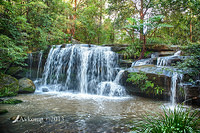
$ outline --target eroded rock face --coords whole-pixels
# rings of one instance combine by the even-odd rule
[[[126,87],[126,90],[128,94],[133,95],[137,95],[141,96],[157,98],[165,100],[169,100],[170,96],[171,79],[172,78],[164,75],[155,74],[151,73],[146,73],[147,77],[148,77],[149,81],[152,81],[156,87],[157,84],[160,87],[164,88],[164,90],[162,94],[160,95],[146,94],[146,92],[145,91],[141,91],[141,89],[137,87],[139,86],[132,84],[134,83],[128,82],[127,83],[128,75],[131,72],[125,71],[123,74],[122,79],[121,77],[120,84],[121,84]]]
[[[191,104],[197,105],[200,106],[200,85],[197,85],[189,83],[182,83],[178,85],[178,89],[179,91],[177,93],[177,101],[186,103]]]
[[[18,93],[34,93],[34,92],[36,88],[32,80],[31,80],[27,78],[21,78],[23,79],[19,79],[19,89]]]
[[[11,96],[13,96],[17,95],[18,89],[19,91],[19,86],[18,81],[17,79],[9,75],[4,74],[0,74],[0,97]]]

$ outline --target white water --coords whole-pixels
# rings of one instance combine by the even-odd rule
[[[36,80],[37,80],[40,72],[42,59],[43,53],[43,51],[40,51],[39,56],[39,60],[37,72],[37,76]]]
[[[41,91],[45,89],[49,91],[54,91],[58,92],[62,91],[69,92],[85,94],[93,94],[111,96],[125,96],[125,89],[121,86],[119,84],[120,77],[123,71],[118,72],[117,68],[118,66],[118,56],[116,53],[112,52],[110,47],[105,47],[95,46],[91,45],[90,47],[87,45],[72,45],[68,44],[65,48],[61,48],[61,46],[53,46],[50,51],[45,65],[42,80],[37,90],[37,91]]]
[[[175,55],[163,57],[158,57],[157,62],[157,67],[168,66],[171,64],[171,61],[174,57],[179,56],[180,56],[181,52],[182,51],[178,51],[175,53],[173,54]]]
[[[176,105],[176,95],[177,81],[180,80],[180,83],[183,77],[183,74],[177,73],[178,72],[173,72],[171,80],[171,105],[174,106]]]
[[[153,58],[149,58],[147,59],[143,59],[136,61],[132,63],[131,67],[138,66],[148,65],[153,63]]]
[[[174,72],[171,79],[171,103],[173,107],[176,103],[176,99],[175,101],[176,95],[176,88],[178,76],[178,73]]]
[[[33,57],[31,52],[28,57],[29,61],[29,74],[26,76],[30,78],[32,77],[32,69]]]

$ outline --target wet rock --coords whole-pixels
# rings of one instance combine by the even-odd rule
[[[19,89],[18,93],[34,93],[34,92],[36,88],[32,80],[31,80],[27,78],[23,78],[19,80]]]
[[[131,60],[120,60],[119,65],[121,66],[119,67],[123,67],[127,68],[131,67],[133,61]]]
[[[42,88],[42,91],[45,92],[49,92],[48,88]]]
[[[200,87],[200,80],[196,80],[195,83],[195,85],[199,85]]]
[[[127,81],[129,73],[130,73],[129,71],[125,71],[122,76],[122,77],[120,81],[120,85],[121,84],[126,87],[126,92],[131,95],[135,95],[147,97],[156,98],[167,100],[169,99],[170,95],[171,79],[172,78],[165,75],[161,75],[152,73],[146,73],[147,76],[149,81],[153,81],[151,82],[154,83],[155,86],[159,85],[157,86],[164,88],[164,90],[162,94],[160,95],[146,94],[146,92],[141,90],[138,86],[132,83]]]
[[[177,94],[177,101],[191,104],[195,104],[200,105],[200,103],[198,102],[200,99],[200,87],[199,85],[195,85],[190,83],[182,83],[178,85]]]
[[[4,74],[0,74],[0,97],[11,96],[16,96],[19,89],[19,87],[18,80],[15,78],[9,75]]]
[[[122,44],[106,44],[102,46],[107,46],[111,47],[111,50],[115,52],[119,52],[125,50],[127,46],[128,47],[130,45]]]
[[[4,109],[0,109],[0,115],[3,114],[8,113],[8,110]]]
[[[163,51],[174,51],[180,49],[179,46],[173,46],[161,44],[149,44],[147,45],[146,46],[147,50],[152,51],[158,52]]]
[[[172,51],[161,51],[160,53],[159,51],[159,56],[167,56],[172,55],[176,52]]]

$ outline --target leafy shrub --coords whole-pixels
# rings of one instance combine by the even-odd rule
[[[195,76],[199,74],[200,72],[200,44],[193,44],[189,45],[185,47],[182,48],[184,49],[182,49],[186,56],[190,56],[190,57],[185,59],[183,62],[179,62],[177,65],[177,67],[185,71],[189,71],[188,72],[191,76]]]
[[[158,86],[159,85],[155,86],[153,82],[152,84],[152,81],[149,81],[147,76],[144,72],[136,73],[138,72],[133,72],[128,75],[130,77],[126,80],[129,82],[131,82],[139,87],[142,91],[146,91],[146,93],[158,94],[162,94],[162,93],[164,89]]]
[[[199,128],[200,124],[200,116],[199,111],[193,111],[190,109],[186,109],[186,110],[182,107],[178,106],[173,110],[164,108],[163,111],[165,113],[159,113],[161,114],[151,116],[147,116],[145,119],[146,123],[142,125],[143,131],[143,132],[148,133],[195,133],[200,132]]]

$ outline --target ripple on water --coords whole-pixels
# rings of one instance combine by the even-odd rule
[[[19,95],[15,98],[25,101],[23,103],[15,105],[2,105],[1,108],[10,110],[7,114],[0,116],[1,121],[0,123],[3,127],[2,132],[26,132],[30,131],[37,132],[43,131],[48,132],[65,132],[74,130],[74,132],[90,132],[94,131],[97,132],[101,132],[105,131],[110,132],[122,131],[126,132],[130,127],[127,126],[127,123],[133,122],[128,126],[133,126],[137,121],[141,121],[144,114],[151,112],[157,112],[161,111],[161,106],[164,102],[156,101],[151,101],[153,100],[137,97],[111,97],[91,95],[80,94],[64,93],[47,93],[45,94],[38,93],[34,94],[24,95]],[[18,122],[14,124],[9,119],[10,117],[18,115],[22,116],[25,118],[29,117],[32,118],[44,118],[44,121],[40,122]]]

